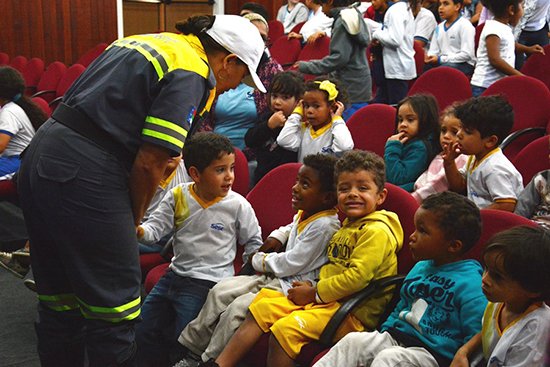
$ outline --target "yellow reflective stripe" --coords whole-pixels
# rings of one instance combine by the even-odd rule
[[[61,294],[57,295],[38,295],[39,301],[46,307],[55,311],[66,311],[78,309],[79,307],[76,296],[73,294]]]
[[[77,298],[79,303],[92,311],[100,313],[121,313],[130,309],[135,306],[140,304],[141,300],[141,296],[123,305],[115,307],[110,307],[112,308],[106,307],[92,306],[87,304],[84,302],[79,298]]]
[[[141,298],[139,297],[121,306],[111,307],[106,307],[92,306],[87,304],[78,298],[78,300],[81,306],[81,312],[85,318],[94,319],[99,319],[110,322],[118,322],[124,320],[130,320],[136,318],[140,313],[140,308]],[[127,312],[131,312],[126,315],[124,314]]]
[[[145,50],[142,46],[124,42],[119,42],[116,46],[124,47],[135,50],[141,54],[150,62],[151,62],[158,76],[159,81],[164,75],[164,71],[161,66],[159,62],[149,51]]]
[[[148,129],[143,129],[142,131],[142,135],[149,136],[153,137],[157,139],[166,141],[172,144],[177,146],[179,149],[183,148],[184,143],[181,141],[173,137],[163,133],[158,132]]]
[[[164,127],[170,130],[172,130],[184,136],[185,137],[187,137],[187,132],[185,129],[178,125],[172,122],[162,119],[150,116],[147,116],[145,120],[146,122]]]

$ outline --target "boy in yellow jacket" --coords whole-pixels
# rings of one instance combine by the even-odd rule
[[[329,263],[321,268],[319,281],[315,285],[308,282],[296,282],[286,298],[282,293],[267,289],[262,289],[249,308],[250,313],[218,358],[199,365],[227,367],[234,366],[254,345],[264,332],[272,332],[267,366],[291,367],[302,347],[311,341],[318,340],[326,325],[345,299],[365,287],[373,280],[397,274],[397,254],[403,243],[403,231],[396,213],[376,209],[385,201],[387,193],[385,187],[385,168],[383,160],[374,153],[354,150],[347,153],[337,162],[335,172],[337,184],[338,206],[346,216],[342,228],[335,233],[328,246]],[[350,332],[374,328],[391,295],[385,295],[366,302],[344,321],[337,334],[338,339]]]

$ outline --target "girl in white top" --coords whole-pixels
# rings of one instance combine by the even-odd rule
[[[515,51],[530,53],[538,52],[543,53],[543,49],[538,45],[528,47],[515,43],[514,35],[511,28],[517,25],[523,14],[523,0],[485,0],[489,9],[494,14],[494,19],[486,21],[480,37],[477,53],[477,63],[471,81],[473,96],[478,96],[493,83],[502,78],[508,75],[524,75],[514,68],[515,60]]]
[[[408,81],[417,77],[414,56],[413,38],[415,33],[415,26],[413,10],[420,6],[416,0],[409,0],[407,1],[398,1],[388,8],[384,16],[383,26],[372,33],[373,44],[380,44],[383,46],[384,80],[381,85],[377,85],[377,93],[374,102],[396,104],[407,95],[408,87]]]
[[[323,79],[319,79],[306,83],[305,92],[302,100],[286,122],[277,139],[277,144],[286,149],[298,152],[298,161],[302,162],[304,157],[310,154],[323,153],[339,156],[346,151],[353,149],[354,144],[350,132],[341,116],[345,108],[344,104],[347,99],[343,91],[338,89],[334,81]]]
[[[306,5],[310,10],[310,14],[308,19],[301,29],[299,33],[291,32],[287,35],[289,39],[299,39],[303,42],[313,43],[317,39],[323,36],[331,37],[333,18],[329,17],[322,12],[322,5],[329,0],[306,0]]]
[[[6,180],[11,178],[18,169],[20,164],[20,155],[30,142],[35,133],[35,131],[47,118],[43,111],[29,98],[24,95],[25,89],[24,79],[16,69],[8,66],[0,67],[0,180]]]
[[[302,3],[298,0],[288,0],[286,5],[281,6],[278,12],[277,16],[277,20],[283,23],[285,35],[291,31],[293,27],[302,22],[307,21],[309,12],[308,8]]]

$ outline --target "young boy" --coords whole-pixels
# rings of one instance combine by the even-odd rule
[[[498,146],[510,131],[513,125],[514,117],[512,106],[500,96],[473,97],[456,108],[456,116],[461,122],[461,129],[457,132],[458,141],[451,145],[444,147],[442,154],[446,176],[451,190],[460,193],[467,193],[468,198],[474,202],[479,208],[485,208],[503,210],[513,212],[517,201],[517,195],[523,189],[522,176],[502,152]],[[460,153],[471,155],[466,166],[459,171],[454,160]]]
[[[235,158],[233,148],[228,138],[212,133],[198,133],[186,141],[183,152],[186,169],[194,182],[179,185],[167,193],[149,219],[137,228],[138,240],[147,243],[155,243],[170,231],[175,230],[173,246],[174,254],[168,271],[159,281],[144,301],[141,312],[143,321],[136,328],[136,340],[138,347],[138,358],[141,366],[152,366],[165,365],[168,355],[178,348],[177,338],[182,330],[199,312],[210,289],[217,281],[234,275],[233,262],[235,258],[238,244],[245,245],[244,257],[246,258],[262,244],[260,228],[252,208],[246,199],[231,190],[234,177],[233,171]]]
[[[373,280],[397,273],[397,252],[402,247],[403,233],[397,214],[377,209],[384,201],[387,193],[385,187],[385,169],[383,160],[373,153],[364,151],[349,151],[337,162],[335,175],[337,183],[338,206],[347,215],[342,227],[332,238],[328,247],[329,263],[321,268],[319,280],[315,286],[313,282],[295,282],[285,298],[282,293],[263,288],[249,307],[250,313],[217,359],[202,365],[227,367],[234,366],[265,332],[272,331],[268,360],[268,365],[282,367],[291,366],[303,346],[319,338],[327,323],[340,306],[340,301],[362,289]],[[339,338],[347,332],[373,328],[376,324],[391,295],[386,295],[368,301],[344,321],[339,333]]]
[[[462,260],[462,256],[478,241],[481,231],[480,212],[473,202],[458,194],[448,191],[427,197],[415,214],[414,221],[416,230],[410,237],[409,246],[417,263],[406,277],[400,291],[401,299],[379,331],[350,333],[340,341],[322,358],[316,363],[314,367],[353,366],[399,366],[435,367],[448,365],[459,347],[479,332],[481,328],[481,319],[487,302],[480,288],[482,269],[476,260]]]
[[[498,233],[490,240],[484,252],[485,271],[483,276],[482,285],[483,292],[489,301],[483,317],[482,331],[457,351],[452,367],[469,366],[468,359],[481,345],[487,366],[543,366],[546,346],[550,335],[550,308],[543,301],[550,299],[550,237],[545,229],[522,226]]]
[[[271,241],[280,247],[286,242],[285,252],[277,253],[265,253],[262,248],[252,258],[252,266],[260,274],[256,275],[232,277],[220,282],[211,290],[203,307],[197,318],[187,325],[180,336],[179,342],[195,354],[202,354],[202,360],[207,361],[218,356],[225,345],[245,318],[249,305],[261,288],[267,287],[287,294],[294,281],[313,281],[318,278],[319,268],[327,262],[326,248],[333,235],[341,226],[335,209],[336,199],[334,180],[334,166],[337,158],[324,154],[305,156],[304,164],[299,170],[296,182],[292,189],[292,206],[298,212],[292,223],[271,233],[263,247],[272,247]],[[176,366],[181,367],[192,365],[191,356]]]
[[[288,118],[296,107],[303,96],[305,86],[303,76],[296,72],[288,71],[278,73],[274,76],[269,88],[269,99],[271,111],[267,113],[259,118],[260,122],[248,130],[245,136],[245,142],[248,147],[254,149],[256,156],[257,166],[254,172],[254,177],[253,182],[256,183],[267,173],[272,169],[284,163],[297,161],[297,152],[288,150],[283,148],[276,143],[277,138]]]
[[[468,76],[472,75],[475,63],[475,29],[471,22],[460,15],[461,9],[463,4],[463,0],[440,0],[439,12],[443,20],[437,27],[433,35],[425,63],[431,66],[448,66],[459,70]]]

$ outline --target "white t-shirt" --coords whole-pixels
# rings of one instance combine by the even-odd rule
[[[425,8],[421,7],[421,8],[415,19],[415,31],[414,38],[425,42],[425,48],[427,49],[430,43],[430,41],[437,26],[437,22],[432,12]]]
[[[0,155],[5,157],[16,156],[20,155],[23,150],[27,147],[34,135],[35,131],[28,117],[22,108],[14,102],[9,102],[0,109],[0,133],[9,135],[11,138],[5,150]]]
[[[305,22],[300,31],[300,33],[303,37],[304,42],[312,35],[317,32],[321,31],[325,33],[329,38],[331,35],[331,31],[333,22],[333,18],[326,16],[323,12],[321,6],[313,15],[309,20]]]
[[[477,61],[471,81],[472,85],[480,87],[487,88],[498,80],[507,75],[497,70],[490,64],[486,44],[486,38],[491,35],[496,35],[500,40],[500,57],[513,68],[515,61],[515,40],[512,30],[509,25],[500,22],[495,20],[487,20],[480,36],[479,45],[477,51]]]
[[[428,54],[438,56],[440,63],[467,63],[473,66],[475,63],[475,29],[469,20],[463,17],[459,17],[447,28],[443,20],[437,27],[434,33],[429,49]]]

